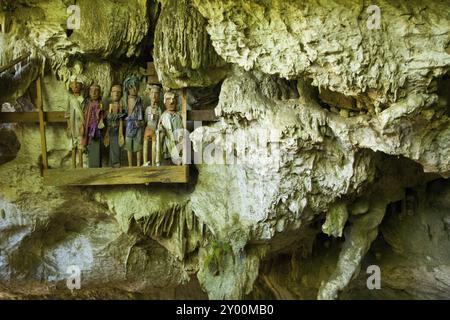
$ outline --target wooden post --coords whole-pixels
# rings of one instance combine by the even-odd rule
[[[183,120],[183,123],[186,127],[187,123],[187,88],[183,88],[182,91],[182,106],[181,104],[182,110],[181,109]]]
[[[39,77],[36,82],[37,94],[36,105],[38,109],[39,121],[41,141],[42,162],[44,171],[48,169],[47,150],[46,137],[46,133],[44,115],[43,107],[42,84],[42,79],[43,78]]]
[[[183,88],[182,91],[181,111],[183,120],[184,132],[187,133],[187,88]],[[188,143],[187,139],[189,139],[189,136],[186,136],[185,139],[183,146],[183,164],[185,165],[186,169],[185,176],[186,174],[186,180],[188,180],[189,174],[189,172],[187,164],[187,156],[188,152],[191,152],[190,147],[188,151],[188,146],[191,146]]]

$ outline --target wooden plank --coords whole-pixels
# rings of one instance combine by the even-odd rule
[[[188,110],[187,112],[187,116],[188,120],[195,121],[218,121],[218,119],[213,108],[208,110]]]
[[[113,185],[132,185],[152,183],[187,183],[188,173],[189,169],[187,165],[181,166],[140,167],[106,168],[91,168],[69,169],[49,169],[44,171],[44,184],[54,186],[78,186]]]
[[[43,108],[42,85],[42,80],[40,76],[37,80],[36,85],[37,92],[36,105],[38,109],[39,121],[40,131],[41,141],[41,145],[42,159],[43,169],[45,170],[48,168],[47,151],[46,135],[45,128],[45,122]]]
[[[0,112],[0,123],[39,123],[39,112]],[[218,120],[213,109],[209,110],[187,110],[187,120],[194,121],[218,121]],[[45,122],[50,123],[66,123],[65,112],[54,111],[52,112],[44,112],[44,118]]]

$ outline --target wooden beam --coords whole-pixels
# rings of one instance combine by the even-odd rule
[[[67,119],[65,117],[65,112],[44,112],[46,122],[55,123],[67,123]]]
[[[39,112],[0,112],[0,123],[39,123]],[[65,112],[44,112],[44,121],[48,123],[65,123],[67,122],[65,118]]]
[[[41,140],[41,144],[42,160],[43,168],[45,171],[48,167],[47,153],[46,132],[44,115],[43,108],[42,84],[42,79],[43,78],[39,77],[36,82],[37,96],[36,100],[36,104],[38,111],[40,131]]]
[[[0,123],[34,123],[39,122],[39,116],[37,112],[1,112],[0,115]]]
[[[28,53],[16,59],[15,59],[9,63],[4,66],[1,66],[0,69],[0,73],[1,73],[13,67],[17,64],[27,59],[27,58],[32,54]]]
[[[182,166],[139,167],[107,168],[54,169],[49,169],[44,171],[44,184],[54,186],[84,186],[107,185],[132,185],[152,183],[187,183],[189,168],[186,164]]]
[[[39,112],[0,112],[0,123],[39,123]],[[207,110],[187,110],[187,120],[194,121],[218,121],[218,120],[213,109]],[[44,121],[48,123],[66,123],[65,112],[59,111],[54,111],[52,112],[44,112]]]

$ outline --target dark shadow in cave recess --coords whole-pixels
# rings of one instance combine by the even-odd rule
[[[21,145],[14,131],[4,127],[0,126],[0,165],[4,164],[11,161],[15,159],[21,147]]]

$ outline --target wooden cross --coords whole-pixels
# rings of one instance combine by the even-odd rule
[[[141,68],[140,67],[140,72],[142,75],[147,77],[147,83],[153,85],[160,84],[160,82],[157,74],[156,69],[154,65],[154,62],[148,62],[147,65],[147,69]]]

